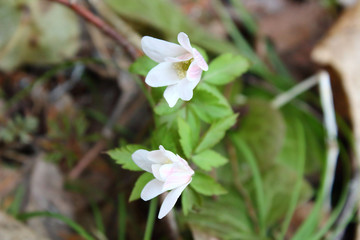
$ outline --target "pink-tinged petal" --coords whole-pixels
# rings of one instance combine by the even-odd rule
[[[186,50],[182,47],[180,45],[169,42],[151,37],[147,36],[146,36],[142,38],[141,42],[142,48],[145,54],[149,57],[155,61],[160,63],[165,61],[165,58],[172,57],[177,57],[185,54]]]
[[[193,61],[190,65],[186,73],[186,78],[191,81],[196,81],[200,79],[201,77],[202,71],[203,71],[195,61]]]
[[[190,182],[186,184],[175,189],[168,193],[161,206],[158,216],[159,219],[161,219],[170,212],[170,210],[174,207],[176,202],[180,196],[183,191],[187,186]]]
[[[187,53],[185,54],[175,58],[173,57],[165,58],[165,61],[170,62],[180,62],[189,60],[193,58],[193,54],[191,53]]]
[[[175,171],[177,170],[173,169],[174,173],[173,171],[166,179],[163,186],[163,190],[166,191],[174,189],[184,184],[185,184],[191,179],[192,175],[190,172],[178,170],[175,174]]]
[[[132,158],[136,165],[140,167],[142,169],[148,172],[152,173],[152,170],[151,165],[153,164],[148,158],[149,151],[141,149],[136,151],[132,154]]]
[[[194,48],[193,50],[193,54],[195,62],[202,70],[206,71],[208,70],[208,66],[205,60],[201,54]]]
[[[180,45],[190,53],[193,53],[193,48],[191,46],[190,41],[187,35],[188,34],[186,34],[182,32],[181,31],[178,35],[178,41]]]
[[[164,164],[171,163],[171,162],[164,152],[160,150],[156,150],[149,152],[147,156],[150,161],[157,164]]]
[[[146,184],[141,193],[141,199],[144,199],[142,200],[147,201],[159,195],[164,192],[163,187],[163,182],[160,181],[156,179],[154,179],[152,180]]]
[[[172,174],[174,166],[174,164],[164,164],[166,165],[162,165],[159,170],[159,173],[162,180],[165,181],[166,178],[168,178],[168,176]]]
[[[193,169],[189,166],[188,162],[179,156],[180,161],[178,163],[177,161],[177,166],[180,168],[184,169],[186,171],[191,175],[195,174],[194,173]]]
[[[159,87],[173,85],[179,82],[180,80],[173,65],[173,63],[169,62],[164,62],[159,64],[155,67],[150,70],[146,77],[145,81],[149,86],[154,87]]]
[[[177,85],[178,87],[178,93],[180,98],[185,101],[189,101],[193,96],[193,91],[195,87],[196,87],[200,80],[200,77],[198,80],[190,81],[186,79],[181,80],[179,84]]]
[[[175,106],[176,103],[179,98],[178,88],[177,85],[171,85],[173,86],[168,86],[164,92],[164,97],[167,102],[171,108]]]

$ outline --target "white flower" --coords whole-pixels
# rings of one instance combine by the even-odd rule
[[[202,56],[196,49],[191,46],[188,36],[181,31],[178,35],[178,41],[180,45],[147,36],[142,38],[141,42],[144,53],[153,60],[159,63],[157,66],[150,70],[144,81],[151,87],[157,87],[168,86],[164,92],[164,96],[170,107],[174,106],[179,98],[185,101],[187,101],[191,99],[193,95],[193,90],[199,82],[201,77],[202,71],[208,71],[208,65]]]
[[[149,151],[141,149],[136,151],[132,154],[132,159],[140,168],[153,174],[155,178],[145,185],[145,186],[141,193],[141,197],[145,202],[167,191],[171,190],[167,195],[162,204],[160,210],[158,217],[160,219],[167,215],[174,206],[182,192],[191,181],[194,171],[189,166],[187,162],[179,156],[169,151],[165,150],[163,146],[160,145],[159,150]]]

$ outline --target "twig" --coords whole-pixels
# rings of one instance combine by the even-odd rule
[[[75,167],[70,173],[69,175],[69,179],[75,180],[84,170],[99,154],[105,147],[106,146],[106,142],[104,139],[100,139],[91,150],[86,153],[84,157],[82,157],[78,164]]]
[[[129,55],[133,60],[140,56],[142,56],[141,55],[140,51],[130,44],[127,39],[122,36],[112,28],[112,27],[97,16],[96,16],[87,9],[84,7],[77,4],[74,4],[72,1],[68,0],[48,0],[51,1],[56,2],[65,6],[71,9],[80,16],[84,18],[84,19],[92,24],[100,30],[105,34],[111,38],[126,50]]]
[[[310,77],[286,92],[278,96],[272,101],[272,105],[276,108],[280,108],[288,103],[302,93],[308,90],[315,85],[319,85],[320,98],[323,111],[325,128],[327,136],[326,137],[327,150],[326,159],[326,164],[324,186],[325,191],[324,210],[329,211],[331,207],[331,198],[332,186],[334,181],[334,177],[337,160],[339,153],[339,147],[337,141],[337,127],[334,106],[329,74],[325,71],[322,71],[317,74]]]
[[[316,74],[304,80],[289,90],[279,95],[272,101],[272,105],[276,108],[280,108],[299,95],[303,93],[319,83],[318,74]]]
[[[81,173],[85,170],[87,166],[89,166],[104,149],[107,141],[113,138],[112,130],[114,126],[124,111],[126,107],[131,101],[136,93],[137,90],[134,82],[129,79],[130,75],[126,72],[120,72],[118,79],[119,79],[119,87],[124,91],[119,98],[112,114],[106,124],[103,128],[101,133],[102,137],[86,155],[80,159],[78,163],[69,174],[69,179],[75,179],[79,177]]]

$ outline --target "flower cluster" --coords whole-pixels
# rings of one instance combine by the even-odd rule
[[[149,151],[141,149],[134,152],[132,156],[133,161],[142,169],[153,174],[155,178],[145,185],[141,193],[141,198],[146,201],[151,199],[167,191],[170,191],[162,203],[158,217],[160,219],[167,215],[174,206],[177,200],[183,191],[191,181],[194,171],[189,166],[187,162],[179,156],[169,151],[165,150],[163,146],[160,145],[159,150]]]
[[[141,42],[144,53],[153,60],[159,63],[157,66],[150,70],[146,77],[145,82],[152,87],[158,87],[167,86],[164,96],[170,107],[174,107],[179,98],[185,101],[189,101],[193,96],[193,91],[201,79],[202,71],[208,71],[208,65],[202,56],[196,49],[191,46],[189,38],[184,32],[178,33],[178,40],[179,44],[176,44],[162,40],[147,36],[143,37]],[[189,166],[187,162],[179,156],[167,150],[160,145],[159,150],[149,151],[141,149],[136,151],[132,154],[133,161],[142,169],[153,174],[155,178],[146,184],[141,193],[141,198],[146,201],[151,199],[165,192],[169,191],[161,206],[158,218],[160,219],[167,215],[174,206],[183,191],[190,183],[194,172]]]
[[[163,95],[171,108],[175,105],[179,98],[185,101],[188,101],[192,98],[194,89],[200,81],[202,72],[208,70],[208,65],[200,53],[196,49],[191,46],[189,38],[185,33],[182,32],[178,34],[178,41],[180,45],[147,36],[143,37],[141,42],[144,53],[153,60],[159,63],[157,66],[150,70],[144,81],[151,87],[160,87],[167,86],[167,87]]]

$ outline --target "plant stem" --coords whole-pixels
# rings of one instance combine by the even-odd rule
[[[84,7],[77,4],[74,4],[72,1],[68,0],[49,0],[55,2],[56,2],[65,6],[71,9],[78,15],[82,17],[87,21],[92,24],[100,30],[105,34],[111,38],[126,50],[126,51],[133,60],[140,56],[141,54],[139,50],[137,49],[132,45],[130,43],[127,39],[122,36],[109,25],[100,18],[99,17],[94,15],[94,14]]]
[[[125,197],[124,193],[120,193],[118,196],[118,240],[125,240],[126,234],[126,208]]]
[[[144,238],[144,240],[151,240],[152,232],[153,232],[153,228],[155,220],[156,211],[157,207],[157,198],[155,198],[151,200],[150,205],[149,212],[148,216],[147,221]]]

